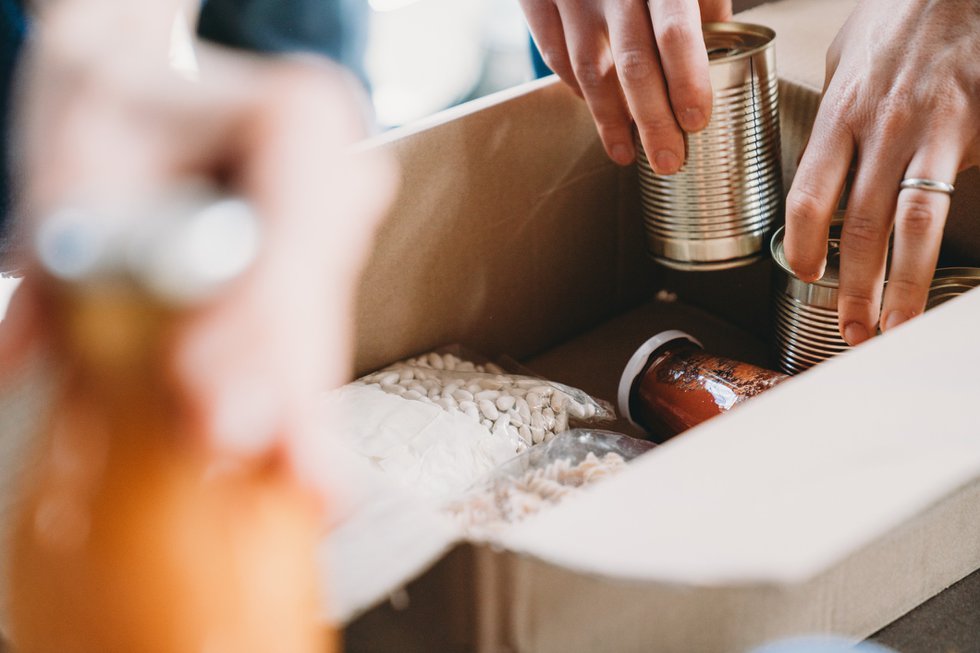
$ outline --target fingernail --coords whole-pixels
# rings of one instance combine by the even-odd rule
[[[680,167],[680,159],[672,151],[666,150],[661,150],[656,153],[654,160],[655,170],[658,174],[663,174],[667,175],[672,174],[678,171]]]
[[[811,276],[810,282],[815,282],[820,280],[824,276],[826,269],[826,264],[824,261],[820,266]]]
[[[869,335],[868,330],[862,325],[855,322],[851,322],[844,327],[844,340],[851,346],[856,346],[869,339]]]
[[[688,132],[694,132],[705,128],[707,121],[703,112],[697,108],[689,108],[682,111],[680,118],[681,125],[684,130]]]
[[[623,144],[616,144],[611,147],[611,157],[618,165],[629,165],[633,160],[634,156],[632,148],[630,146]]]
[[[822,267],[814,272],[805,272],[793,271],[799,279],[807,283],[813,283],[821,279],[826,268]]]
[[[893,310],[888,313],[883,323],[884,331],[887,331],[909,320],[909,316],[901,311]]]
[[[807,283],[812,283],[815,281],[819,281],[827,270],[827,260],[825,257],[814,270],[813,268],[808,270],[792,267],[791,268],[798,279]]]

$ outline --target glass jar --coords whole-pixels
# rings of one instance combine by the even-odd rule
[[[619,411],[635,425],[651,434],[657,441],[662,441],[729,410],[789,377],[783,374],[743,362],[704,351],[699,341],[683,331],[670,330],[660,333],[646,341],[632,356],[621,377],[619,392]]]

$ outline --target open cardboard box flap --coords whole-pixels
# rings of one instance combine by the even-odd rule
[[[510,529],[495,544],[509,553],[486,551],[500,596],[481,596],[483,619],[495,622],[481,646],[547,651],[616,649],[735,650],[783,634],[822,629],[864,637],[980,565],[980,528],[971,517],[980,507],[980,441],[975,436],[973,371],[980,360],[970,325],[980,322],[980,294],[973,293],[794,380],[646,455],[620,475]],[[708,313],[703,326],[727,354],[756,350],[767,329],[768,266],[682,277],[653,267],[644,258],[634,174],[608,163],[584,105],[555,80],[543,80],[442,114],[419,126],[386,134],[379,146],[393,151],[404,168],[403,188],[363,282],[358,318],[358,370],[363,372],[448,342],[462,342],[488,353],[508,352],[562,382],[601,377],[594,394],[622,367],[615,357],[590,368],[606,350],[598,326],[640,304],[660,287],[670,287],[727,322],[717,328]],[[777,31],[784,165],[787,187],[818,107],[825,50],[856,2],[852,0],[787,0],[750,10],[736,19],[769,25]],[[400,496],[414,556],[385,564],[369,563],[355,539],[373,531],[335,531],[325,557],[343,568],[329,576],[333,589],[360,588],[357,601],[335,592],[334,615],[347,619],[420,574],[461,538],[451,525],[426,530],[412,521],[440,520],[433,509]],[[693,319],[685,305],[653,302],[638,308],[625,332],[652,334],[662,321]],[[959,179],[953,214],[963,215],[977,207],[975,173]],[[971,264],[980,254],[980,232],[953,219],[950,226]],[[407,537],[379,511],[385,534]],[[386,544],[376,559],[403,555]]]
[[[980,322],[980,293],[973,293],[863,347],[860,356],[841,356],[781,386],[736,411],[713,420],[643,456],[621,474],[513,528],[503,540],[507,548],[577,571],[615,578],[694,585],[799,583],[814,577],[856,551],[869,546],[900,525],[980,480],[980,451],[976,415],[976,366],[980,361],[974,325]],[[947,534],[954,540],[962,526],[956,523]]]

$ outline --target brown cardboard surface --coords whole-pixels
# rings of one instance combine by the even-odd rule
[[[975,543],[980,539],[980,527],[963,506],[980,506],[980,483],[973,483],[918,518],[911,520],[871,546],[856,552],[845,562],[808,581],[794,584],[732,585],[698,589],[677,584],[631,583],[587,575],[576,575],[531,558],[512,556],[519,585],[513,599],[513,650],[543,652],[616,650],[643,652],[740,651],[784,637],[813,633],[833,633],[861,639],[971,571],[980,561]],[[588,627],[574,628],[584,622]]]
[[[642,252],[635,194],[620,191],[633,171],[616,167],[605,156],[595,136],[585,104],[553,78],[497,95],[441,116],[421,131],[396,130],[386,135],[387,146],[401,162],[403,180],[393,213],[381,229],[374,255],[363,278],[357,313],[357,370],[364,371],[449,342],[463,342],[492,356],[502,352],[522,358],[595,324],[642,295],[655,271]]]

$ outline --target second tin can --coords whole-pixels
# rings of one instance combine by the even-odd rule
[[[733,22],[704,24],[703,31],[708,54],[713,97],[712,115],[707,127],[699,133],[686,135],[686,162],[677,174],[664,176],[654,173],[637,134],[637,165],[648,251],[653,258],[668,267],[685,270],[717,270],[745,265],[760,258],[769,235],[783,210],[778,109],[778,82],[775,68],[774,31],[762,26]]]
[[[837,308],[840,261],[840,239],[843,222],[840,212],[830,226],[827,262],[823,277],[816,282],[806,283],[795,276],[788,265],[783,248],[784,229],[780,228],[773,236],[771,250],[775,266],[773,311],[775,343],[780,370],[790,374],[798,373],[851,348],[840,336],[838,321],[839,317]],[[926,311],[980,285],[980,268],[937,268],[931,284],[926,306]]]

